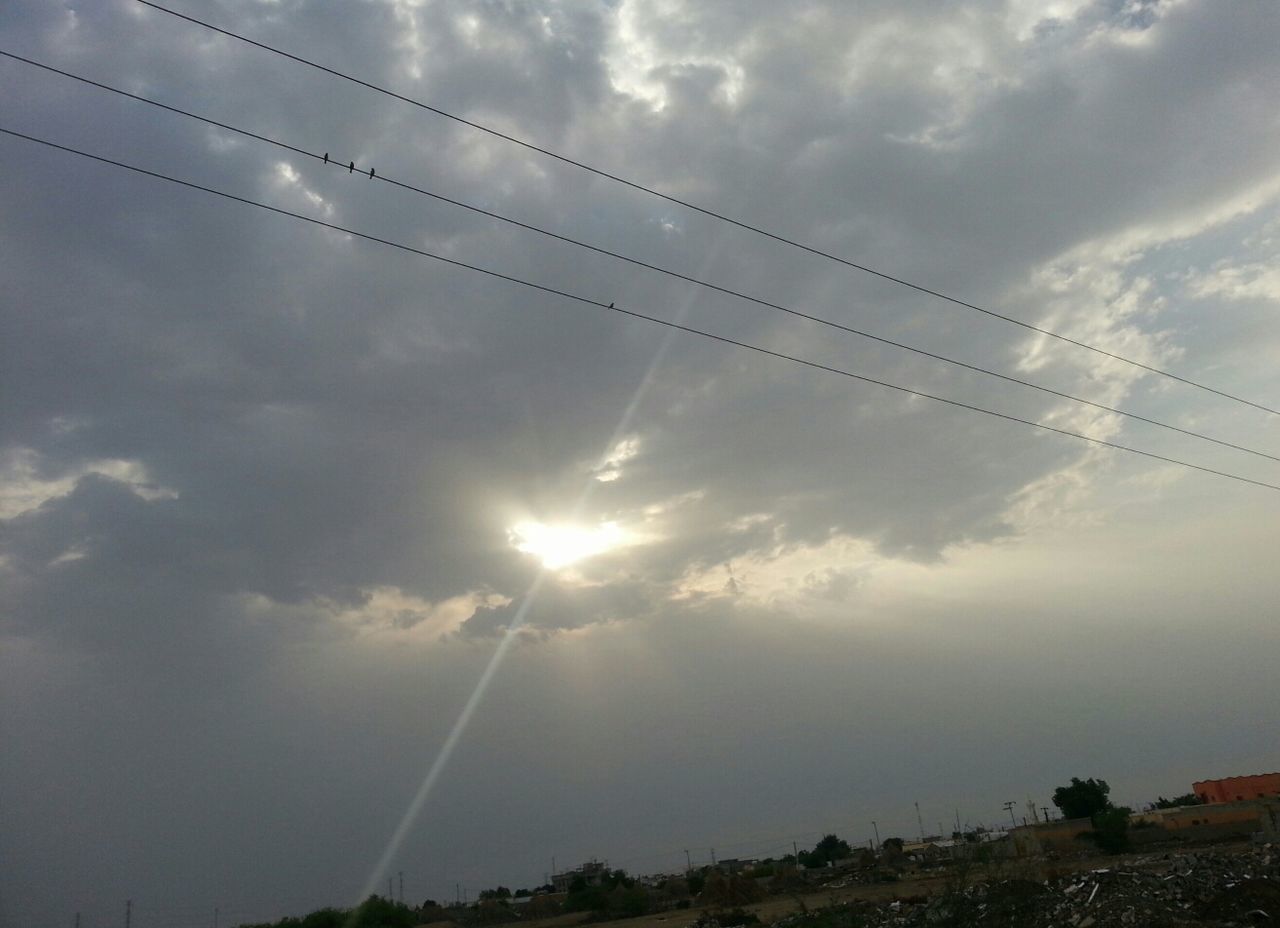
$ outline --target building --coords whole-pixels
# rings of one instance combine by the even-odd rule
[[[1269,773],[1202,781],[1193,783],[1193,792],[1205,804],[1236,802],[1240,801],[1275,798],[1280,798],[1280,773]]]
[[[1272,840],[1280,831],[1280,802],[1272,799],[1264,799],[1243,802],[1219,803],[1148,811],[1131,815],[1131,823],[1138,828],[1156,826],[1160,831],[1160,837],[1153,836],[1149,840],[1167,839],[1181,841],[1211,841],[1245,837],[1260,834]],[[1130,837],[1137,839],[1143,833],[1133,830]]]
[[[1083,839],[1094,829],[1090,818],[1075,819],[1061,819],[1050,822],[1030,824],[1016,827],[1008,832],[1015,856],[1039,856],[1047,853],[1073,855],[1086,852],[1093,847]]]
[[[575,869],[553,874],[551,880],[556,893],[567,893],[574,882],[580,877],[587,886],[600,886],[609,872],[607,861],[603,863],[592,859]]]
[[[947,852],[940,842],[927,841],[908,843],[903,845],[902,851],[904,855],[918,863],[927,863],[936,861],[944,857]]]
[[[871,869],[875,867],[877,862],[875,852],[866,848],[857,847],[853,851],[853,856],[836,861],[837,868]]]
[[[1226,841],[1254,837],[1274,841],[1280,834],[1280,802],[1272,798],[1251,801],[1188,806],[1134,813],[1130,817],[1129,840],[1135,847],[1152,844]],[[1021,826],[1009,832],[1016,856],[1039,856],[1048,854],[1070,856],[1093,853],[1095,846],[1085,838],[1092,829],[1091,819],[1084,818]]]

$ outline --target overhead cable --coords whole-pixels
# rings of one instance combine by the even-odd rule
[[[374,168],[360,169],[351,160],[347,166],[348,173],[361,173],[389,184],[543,236],[619,260],[701,287],[853,335],[1080,404],[1280,463],[1279,456],[1068,393],[901,342],[751,295],[502,215],[487,209],[374,172]],[[225,123],[0,49],[0,55],[215,127],[266,143],[339,169],[344,167],[341,158],[332,158],[328,151],[319,154],[279,140]]]
[[[129,171],[301,221],[432,260],[603,310],[610,311],[775,358],[909,395],[1060,435],[1093,444],[1271,490],[1280,491],[1280,485],[1273,484],[1110,441],[882,380],[636,311],[469,263],[230,193],[9,129],[0,126],[0,133]]]
[[[883,280],[1046,336],[1274,415],[1280,416],[1280,410],[1239,396],[1014,317],[996,311],[915,282],[854,261],[672,195],[525,140],[295,54],[164,6],[151,0],[136,0],[141,4],[400,101],[630,188],[634,189],[788,246],[868,274]]]

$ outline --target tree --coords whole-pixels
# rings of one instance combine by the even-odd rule
[[[754,880],[740,874],[723,875],[719,870],[713,870],[708,874],[701,898],[704,903],[720,908],[736,907],[758,901],[764,896],[763,891]]]
[[[576,877],[570,884],[564,903],[564,910],[569,911],[582,911],[601,912],[606,906],[606,889],[601,886],[589,886],[584,878]]]
[[[885,865],[896,868],[901,868],[905,866],[905,858],[903,853],[904,843],[903,839],[899,837],[888,837],[882,842],[881,851],[881,857]]]
[[[303,928],[340,928],[349,919],[351,912],[330,907],[311,912],[294,923]]]
[[[419,922],[410,908],[404,905],[378,896],[372,895],[352,911],[344,924],[353,928],[410,928]]]
[[[1125,807],[1113,807],[1096,813],[1092,816],[1093,830],[1089,835],[1098,847],[1105,852],[1112,854],[1121,853],[1129,849],[1129,840],[1128,836],[1130,809]]]
[[[1110,788],[1105,780],[1091,778],[1083,781],[1076,777],[1072,777],[1070,786],[1056,788],[1053,795],[1053,803],[1061,810],[1063,817],[1068,819],[1091,818],[1095,815],[1113,808],[1109,797]]]
[[[530,900],[524,911],[526,917],[533,919],[548,917],[559,914],[562,910],[559,900],[549,893],[536,893]]]
[[[848,843],[833,834],[827,834],[817,843],[811,852],[800,852],[800,865],[811,869],[823,867],[833,861],[850,857],[854,854]]]
[[[1120,853],[1129,847],[1128,833],[1131,810],[1125,807],[1116,807],[1109,798],[1110,786],[1103,780],[1081,780],[1073,776],[1070,786],[1055,789],[1053,801],[1065,818],[1090,818],[1093,828],[1087,835],[1100,849],[1109,853]]]
[[[327,908],[314,911],[301,918],[287,917],[275,923],[262,923],[258,925],[246,925],[241,928],[410,928],[421,923],[413,911],[405,905],[374,895],[352,910]]]
[[[644,887],[636,885],[634,881],[628,881],[629,885],[620,883],[611,890],[608,895],[608,913],[611,917],[622,918],[633,918],[647,914],[649,909],[649,895]]]
[[[648,913],[649,895],[646,889],[638,884],[621,869],[603,874],[599,885],[591,886],[582,877],[578,877],[571,883],[564,905],[565,911],[587,911],[599,919],[634,917]]]
[[[1167,799],[1161,795],[1153,805],[1153,809],[1167,809],[1179,807],[1200,805],[1204,803],[1195,793],[1189,793]]]
[[[692,872],[687,875],[687,882],[690,894],[696,897],[702,892],[706,881],[706,869],[696,872]]]
[[[589,911],[601,918],[622,917],[617,913],[624,912],[637,915],[647,912],[648,893],[622,870],[618,869],[602,875],[599,885],[590,886],[582,876],[578,876],[571,882],[564,905],[565,911]]]
[[[435,900],[429,899],[416,911],[416,920],[419,925],[429,924],[433,922],[449,921],[451,918],[450,913]]]

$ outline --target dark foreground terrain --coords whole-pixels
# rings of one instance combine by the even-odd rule
[[[1042,881],[1014,876],[967,881],[957,877],[933,894],[890,901],[853,900],[818,910],[788,916],[773,922],[774,928],[885,928],[903,926],[1009,926],[1015,928],[1223,928],[1229,926],[1280,925],[1280,847],[1269,845],[1231,854],[1211,850],[1137,857],[1117,866],[1104,866]]]

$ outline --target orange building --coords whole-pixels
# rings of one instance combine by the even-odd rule
[[[1223,778],[1193,783],[1193,792],[1203,803],[1221,803],[1280,797],[1280,773],[1265,774]]]

